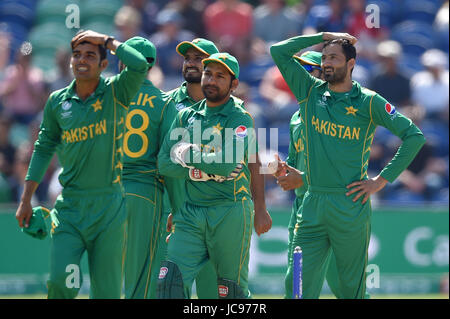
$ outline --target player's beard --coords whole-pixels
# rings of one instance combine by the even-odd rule
[[[322,73],[324,80],[331,84],[336,84],[344,82],[345,79],[347,75],[347,62],[343,67],[339,68],[335,68],[329,67],[323,69],[323,73]],[[330,68],[332,72],[327,71],[329,70]]]
[[[212,102],[219,102],[223,100],[229,95],[231,90],[231,85],[230,88],[225,92],[226,91],[221,91],[219,87],[210,85],[204,85],[206,86],[202,86],[202,91],[207,100],[211,101]]]
[[[183,73],[183,76],[186,81],[186,82],[191,83],[200,83],[201,81],[202,74],[200,71],[193,73],[187,72],[187,70],[186,69]]]

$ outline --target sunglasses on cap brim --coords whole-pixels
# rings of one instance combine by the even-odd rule
[[[307,64],[304,64],[303,66],[307,72],[311,72],[316,69],[320,71],[321,71],[321,68],[318,66],[311,65]]]

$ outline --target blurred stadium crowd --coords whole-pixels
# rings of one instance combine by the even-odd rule
[[[287,155],[289,140],[289,119],[298,107],[295,99],[269,55],[269,45],[295,35],[326,31],[347,32],[357,37],[357,64],[352,77],[363,85],[381,94],[418,125],[427,137],[427,142],[412,164],[395,182],[384,189],[373,201],[392,205],[449,204],[449,143],[448,139],[449,85],[448,57],[449,51],[449,2],[437,0],[214,0],[94,0],[0,0],[0,203],[14,203],[18,201],[41,119],[41,114],[48,96],[53,91],[67,86],[73,79],[69,66],[70,54],[70,40],[79,27],[113,35],[122,42],[136,34],[149,38],[157,47],[157,64],[150,73],[150,78],[157,87],[169,91],[182,83],[181,69],[183,60],[174,49],[179,42],[197,37],[205,37],[215,42],[221,51],[229,52],[237,57],[241,66],[240,86],[235,94],[246,101],[246,106],[255,119],[258,128],[278,128],[278,151],[283,159]],[[369,176],[376,175],[392,157],[401,140],[379,126],[371,150]],[[36,194],[35,204],[52,204],[60,189],[57,179],[59,168],[55,158]],[[272,178],[267,177],[266,202],[270,205],[287,205],[293,194],[281,191]],[[118,72],[116,56],[108,55],[109,65],[106,76]],[[378,18],[373,8],[379,8],[379,28],[368,28],[366,20]]]

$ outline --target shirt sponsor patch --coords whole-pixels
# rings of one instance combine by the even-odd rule
[[[218,288],[218,292],[220,297],[227,297],[228,293],[228,287],[227,287],[223,285],[219,285]]]
[[[70,109],[72,105],[71,102],[67,101],[66,101],[62,104],[62,108],[65,112],[66,111]]]
[[[390,103],[386,103],[385,105],[385,109],[388,114],[393,115],[396,113],[396,109],[395,106],[391,105]]]
[[[166,267],[161,267],[160,270],[159,275],[159,279],[164,279],[168,272],[168,268]]]
[[[178,103],[176,106],[177,111],[181,111],[182,109],[186,108],[186,105],[182,104],[183,103]]]
[[[247,130],[246,126],[241,125],[239,126],[235,129],[235,135],[239,138],[245,138],[247,135]]]

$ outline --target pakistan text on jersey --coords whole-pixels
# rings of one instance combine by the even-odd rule
[[[62,136],[62,140],[67,143],[74,143],[87,140],[87,139],[91,139],[97,136],[108,133],[107,132],[106,119],[102,120],[102,121],[78,128],[63,131]]]
[[[320,120],[314,116],[313,116],[311,121],[317,132],[321,134],[328,135],[342,139],[355,140],[353,139],[359,140],[360,132],[360,127],[352,127],[334,123],[328,121]]]

